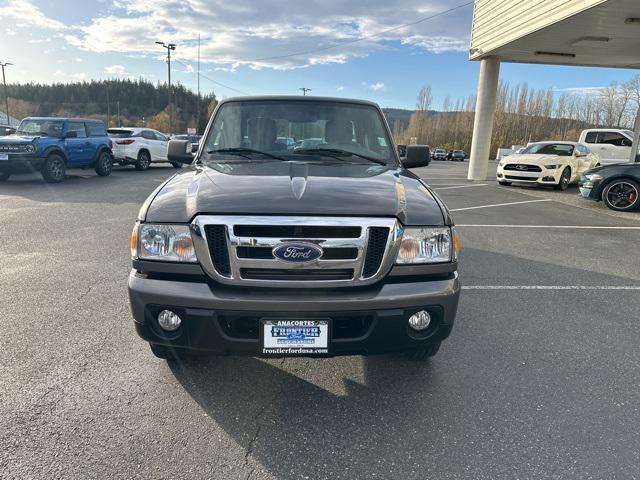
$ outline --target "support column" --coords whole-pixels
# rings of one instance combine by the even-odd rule
[[[476,107],[468,176],[468,180],[487,180],[488,166],[496,105],[500,66],[499,58],[489,57],[481,60],[478,86]]]
[[[638,150],[640,146],[640,106],[637,112],[634,129],[634,136],[633,143],[631,151],[630,159],[630,163],[639,162],[640,160],[638,153]]]

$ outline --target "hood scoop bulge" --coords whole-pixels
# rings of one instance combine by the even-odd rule
[[[303,196],[307,187],[309,170],[309,165],[305,163],[290,163],[290,178],[292,191],[296,199],[300,200]]]

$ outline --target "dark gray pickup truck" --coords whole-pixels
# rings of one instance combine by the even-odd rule
[[[129,279],[129,295],[137,332],[161,359],[176,360],[189,353],[275,357],[361,355],[402,352],[415,359],[425,359],[435,354],[453,327],[460,291],[457,269],[459,239],[447,208],[428,186],[401,165],[382,111],[374,103],[340,99],[304,97],[247,97],[221,101],[211,120],[198,152],[194,155],[187,140],[169,143],[169,161],[191,164],[157,188],[141,208],[131,239],[133,266]],[[324,141],[310,148],[288,148],[277,137],[294,138],[298,144],[308,138],[320,138]],[[429,155],[416,147],[408,154],[424,160]]]

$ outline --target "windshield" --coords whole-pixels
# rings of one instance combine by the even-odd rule
[[[129,130],[113,129],[109,129],[108,132],[109,137],[114,138],[128,138],[132,136],[133,135],[133,131]]]
[[[263,153],[262,158],[304,161],[311,160],[343,159],[360,162],[369,159],[386,164],[395,162],[392,144],[380,114],[374,106],[341,103],[285,100],[281,101],[262,101],[232,102],[221,106],[216,116],[205,145],[205,160],[219,160],[228,156],[229,150],[240,149],[244,151],[243,156],[238,156],[234,159],[255,159],[257,151]]]
[[[570,144],[555,144],[541,143],[539,144],[533,144],[529,146],[522,151],[522,154],[537,154],[565,156],[569,156],[573,155],[574,150],[574,146]]]
[[[21,122],[16,133],[17,135],[39,136],[62,137],[63,127],[63,122],[58,120],[46,120],[26,119]]]

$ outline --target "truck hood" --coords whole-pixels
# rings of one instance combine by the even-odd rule
[[[185,169],[170,179],[149,198],[140,212],[140,220],[150,222],[189,223],[197,214],[343,216],[363,216],[396,217],[405,225],[444,225],[446,216],[434,195],[418,178],[408,171],[371,164],[327,163],[262,161],[258,162],[210,163]]]
[[[38,137],[28,136],[10,135],[8,136],[0,137],[0,144],[29,144],[33,142]]]

